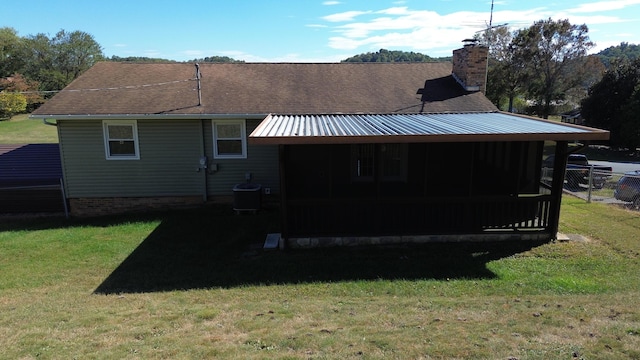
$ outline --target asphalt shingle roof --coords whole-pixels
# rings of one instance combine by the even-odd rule
[[[291,114],[364,113],[397,113],[495,111],[495,107],[481,92],[466,92],[451,76],[451,63],[225,63],[200,65],[202,103],[199,107],[195,65],[182,63],[130,63],[102,62],[95,65],[32,114],[52,117],[56,115],[67,116],[158,114],[176,115],[189,114],[258,114],[281,113]]]

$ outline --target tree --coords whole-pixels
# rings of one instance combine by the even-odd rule
[[[177,61],[167,59],[159,58],[142,57],[138,56],[120,57],[112,54],[111,58],[107,58],[106,60],[116,62],[124,62],[147,63],[174,63]]]
[[[594,55],[590,55],[572,65],[578,67],[576,68],[570,66],[568,71],[572,71],[580,75],[579,83],[573,88],[566,91],[565,97],[566,101],[570,106],[569,110],[574,109],[580,106],[580,103],[588,94],[589,89],[601,80],[606,70],[606,68],[598,56]]]
[[[633,150],[640,144],[640,119],[637,112],[640,106],[640,57],[632,61],[621,62],[616,66],[608,70],[600,81],[590,88],[588,96],[581,102],[582,108],[581,114],[585,119],[587,125],[605,129],[611,131],[610,144],[616,147],[625,147]]]
[[[489,58],[487,80],[487,89],[486,96],[499,108],[505,98],[508,100],[507,110],[513,112],[515,98],[522,93],[522,85],[525,72],[525,64],[518,58],[514,56],[513,35],[506,27],[499,27],[489,30],[478,37],[478,40],[485,44],[489,47]]]
[[[536,21],[531,27],[518,31],[513,39],[514,55],[517,59],[517,63],[527,64],[525,82],[529,96],[537,103],[539,108],[538,115],[546,119],[551,114],[551,106],[553,102],[564,100],[567,91],[579,85],[585,75],[584,71],[576,71],[583,69],[583,64],[587,50],[594,46],[587,34],[589,28],[585,25],[571,25],[568,20],[555,21],[551,19]]]
[[[25,40],[28,51],[26,55],[27,59],[23,75],[40,83],[40,90],[49,91],[58,90],[62,88],[64,82],[60,79],[60,75],[55,69],[55,55],[53,47],[51,45],[51,41],[47,35],[40,33],[40,34],[28,36]]]
[[[4,78],[21,70],[24,65],[24,42],[22,38],[18,36],[16,30],[8,27],[0,28],[0,78]]]
[[[369,52],[353,56],[341,61],[342,62],[433,62],[443,60],[441,59],[435,59],[420,53],[381,49],[377,52],[373,53]]]
[[[630,44],[626,42],[622,42],[617,46],[612,46],[599,52],[597,55],[606,67],[608,68],[613,65],[618,61],[623,60],[633,60],[640,57],[640,45]]]
[[[9,77],[0,80],[0,89],[1,89],[7,92],[13,92],[22,94],[27,102],[27,111],[31,111],[38,107],[44,100],[39,91],[39,86],[38,82],[27,79],[22,75],[17,73]]]
[[[90,34],[79,31],[67,32],[61,29],[53,39],[44,34],[37,34],[26,39],[27,47],[29,51],[24,74],[28,77],[39,82],[41,90],[48,91],[59,90],[63,88],[98,61],[104,58],[101,47]]]
[[[0,118],[6,118],[10,119],[15,114],[25,111],[27,104],[26,98],[22,94],[16,93],[11,93],[3,91],[0,94]]]
[[[231,58],[227,56],[211,56],[209,57],[194,59],[187,62],[198,63],[244,63],[244,61],[242,60],[238,60]]]
[[[637,114],[640,114],[640,81],[636,86],[628,102],[622,106],[620,113],[621,120],[621,139],[625,147],[634,151],[637,149],[640,144],[640,119]]]
[[[87,70],[97,62],[104,59],[101,46],[95,40],[91,34],[80,31],[67,32],[61,29],[51,41],[55,55],[55,66],[64,76],[67,84],[76,78],[82,73]]]

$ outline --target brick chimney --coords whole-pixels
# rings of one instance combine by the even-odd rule
[[[480,91],[486,94],[486,77],[488,53],[488,47],[480,45],[476,42],[472,42],[464,45],[464,47],[453,51],[453,66],[452,75],[465,90],[470,91]]]

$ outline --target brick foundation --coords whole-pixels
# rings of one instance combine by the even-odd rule
[[[166,210],[180,208],[196,207],[204,204],[203,200],[201,196],[182,196],[180,197],[137,197],[115,198],[73,198],[69,199],[69,204],[70,214],[75,217],[90,217],[110,215],[127,213]]]
[[[441,235],[411,235],[407,236],[353,237],[327,237],[282,239],[284,247],[293,248],[313,248],[324,247],[347,246],[382,245],[417,244],[447,242],[483,242],[504,241],[508,242],[527,241],[534,241],[547,242],[553,240],[549,234],[543,233],[536,233],[511,232],[507,233],[475,234]]]

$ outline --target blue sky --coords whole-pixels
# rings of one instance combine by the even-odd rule
[[[226,56],[250,62],[335,62],[356,54],[384,49],[421,52],[434,57],[451,55],[452,50],[460,47],[463,40],[486,28],[490,20],[491,0],[196,0],[42,0],[16,1],[2,0],[0,4],[0,27],[13,27],[21,37],[43,33],[52,36],[61,29],[68,31],[80,30],[91,34],[102,47],[105,55],[157,57],[181,61],[208,56]],[[567,19],[573,24],[586,24],[589,28],[589,37],[597,44],[592,53],[623,42],[640,45],[640,0],[571,0],[524,1],[520,0],[494,0],[493,25],[506,24],[513,30],[530,26],[535,21],[548,18]]]

